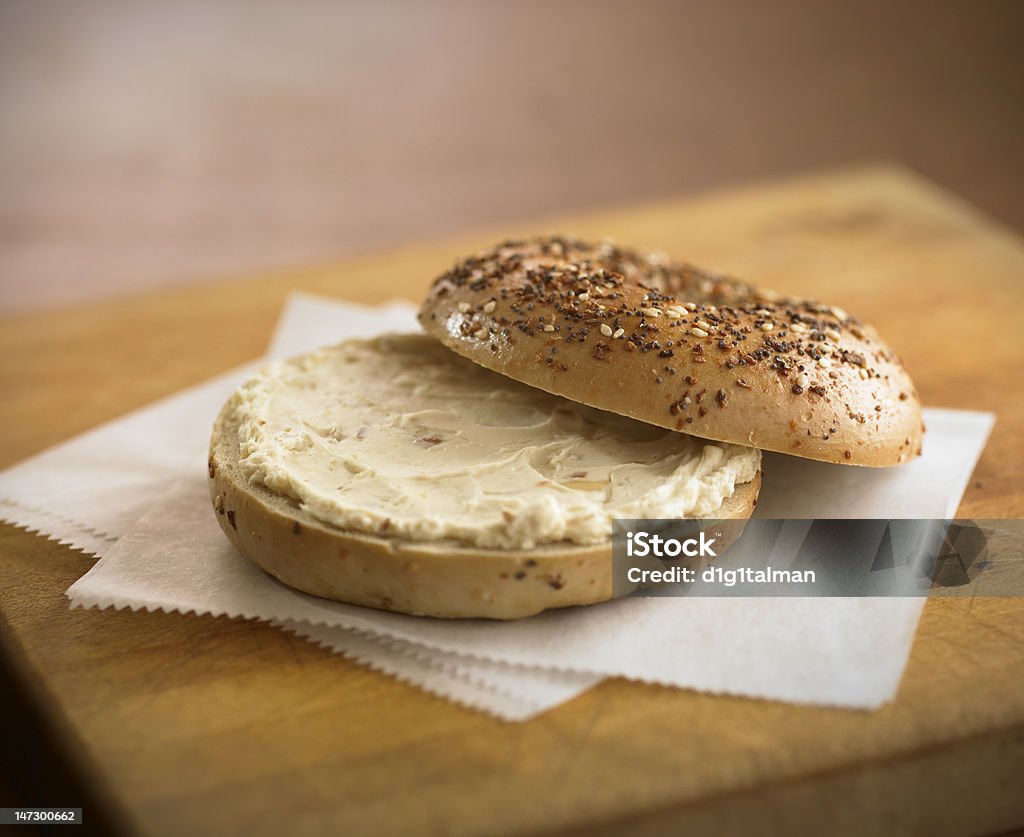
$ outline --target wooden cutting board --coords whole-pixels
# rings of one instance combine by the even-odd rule
[[[1024,606],[1021,599],[933,600],[927,604],[897,701],[874,713],[796,706],[610,681],[528,724],[508,724],[446,702],[263,625],[182,615],[68,611],[63,591],[92,564],[81,554],[9,526],[0,528],[0,608],[6,702],[30,698],[37,727],[6,713],[7,724],[79,785],[89,818],[145,835],[435,832],[465,834],[547,831],[663,831],[683,824],[696,833],[726,833],[738,828],[852,833],[994,831],[1024,824]],[[872,167],[569,218],[544,219],[497,232],[364,258],[346,264],[249,278],[15,320],[0,324],[2,465],[261,354],[286,292],[296,288],[368,303],[419,295],[452,258],[505,235],[558,229],[654,248],[788,292],[812,294],[873,321],[903,355],[927,405],[993,410],[999,421],[965,496],[960,517],[1021,517],[1024,503],[1024,248],[1020,240],[950,196],[898,168]],[[20,768],[26,776],[37,759],[26,754]]]

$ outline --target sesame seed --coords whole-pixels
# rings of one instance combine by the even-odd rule
[[[696,321],[696,326],[702,330],[709,332],[712,330],[712,326],[709,323],[702,319]]]
[[[486,328],[481,328],[474,332],[474,337],[481,340],[486,338],[488,336],[488,332]]]
[[[865,368],[861,367],[858,371],[860,378],[866,380],[869,378],[869,371]]]
[[[773,331],[774,327],[773,323],[764,323],[760,325],[760,330],[764,332],[769,332]]]
[[[829,368],[832,364],[831,359],[827,357],[823,357],[818,360],[818,365],[823,368]]]
[[[470,308],[469,302],[460,302],[457,307],[460,313],[467,313]]]
[[[589,292],[584,292],[579,294],[578,293],[577,299],[580,301],[587,301],[589,298]]]
[[[492,300],[484,304],[483,311],[486,313],[491,313],[495,310],[496,306],[496,301]]]
[[[603,322],[600,326],[600,330],[602,334],[606,337],[611,337],[613,333],[612,328]]]
[[[841,335],[839,331],[834,329],[829,329],[825,332],[827,337],[835,342],[839,342],[841,338]]]
[[[546,324],[542,329],[546,332],[551,332],[555,331],[555,326],[552,324]]]
[[[842,322],[845,322],[849,317],[848,313],[843,309],[839,307],[832,307],[831,312],[834,316]]]
[[[661,310],[654,308],[646,308],[642,309],[642,313],[653,318],[661,316]]]
[[[705,338],[709,336],[707,331],[700,328],[695,327],[690,329],[690,334],[699,338]]]
[[[694,303],[686,303],[685,308],[689,311],[694,311],[697,309],[697,305]]]
[[[792,323],[790,327],[793,332],[798,333],[806,333],[808,330],[807,326],[799,322],[794,322],[796,323]]]
[[[620,328],[616,329],[612,336],[615,340],[623,337],[625,332],[624,333],[624,328]]]

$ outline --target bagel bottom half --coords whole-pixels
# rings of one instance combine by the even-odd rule
[[[296,500],[247,481],[239,466],[238,421],[227,405],[219,416],[212,435],[209,462],[209,489],[219,524],[232,544],[244,555],[285,585],[327,599],[394,612],[443,618],[517,619],[552,608],[598,603],[613,598],[611,541],[595,545],[552,545],[526,550],[482,549],[452,542],[420,542],[372,535],[329,527],[302,510]],[[745,521],[754,509],[760,484],[760,471],[754,480],[740,485],[712,518]],[[722,546],[742,532],[741,524],[733,530],[725,527]]]

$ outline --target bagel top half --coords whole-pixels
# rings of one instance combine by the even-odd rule
[[[873,328],[841,310],[811,300],[783,298],[739,281],[606,244],[594,245],[570,237],[548,236],[502,243],[460,262],[436,279],[418,315],[424,329],[452,350],[485,367],[522,382],[582,403],[701,437],[841,464],[890,467],[919,456],[924,428],[919,397],[898,357]]]

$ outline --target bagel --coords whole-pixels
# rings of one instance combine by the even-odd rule
[[[425,334],[353,340],[266,367],[246,382],[222,408],[213,430],[209,456],[209,491],[219,525],[237,550],[288,586],[325,598],[402,613],[451,618],[521,618],[545,609],[602,602],[626,591],[612,586],[611,518],[687,516],[738,522],[724,527],[723,546],[738,534],[755,505],[760,482],[759,452],[745,447],[712,444],[585,406],[514,381],[459,357]]]
[[[873,328],[840,309],[806,299],[784,298],[744,282],[606,244],[595,245],[564,235],[506,241],[459,262],[435,280],[418,316],[424,330],[452,350],[478,364],[529,385],[598,408],[707,439],[755,447],[832,463],[891,467],[920,455],[924,429],[919,396],[898,357]]]

